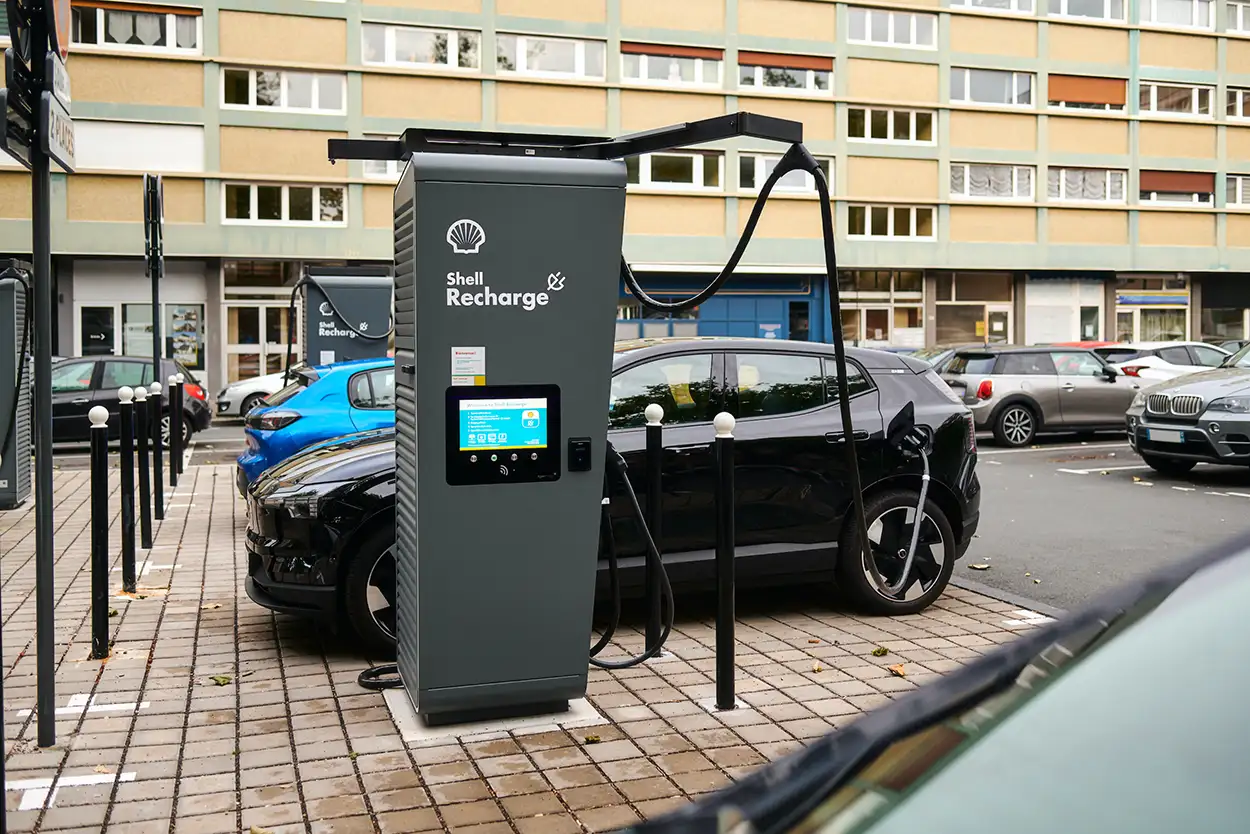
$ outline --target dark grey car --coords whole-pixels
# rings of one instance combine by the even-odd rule
[[[1200,462],[1250,466],[1250,350],[1248,346],[1229,358],[1222,367],[1179,377],[1142,390],[1134,399],[1126,413],[1129,441],[1145,463],[1163,474],[1184,474]]]

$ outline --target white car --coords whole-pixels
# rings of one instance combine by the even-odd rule
[[[284,372],[278,372],[232,383],[222,390],[216,397],[216,416],[221,417],[243,417],[264,398],[282,389],[283,385]]]
[[[1125,375],[1151,381],[1161,381],[1220,366],[1232,353],[1216,346],[1199,342],[1136,342],[1095,348],[1094,351]]]

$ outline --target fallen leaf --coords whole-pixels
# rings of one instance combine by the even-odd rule
[[[1031,577],[1031,573],[1026,571],[1024,575],[1027,577]]]
[[[1034,584],[1040,584],[1040,579],[1035,579],[1033,580]]]
[[[1098,474],[1102,475],[1106,475],[1110,474],[1108,470],[1103,470]]]
[[[1144,479],[1138,476],[1132,476],[1133,483],[1134,482],[1140,482]]]
[[[215,675],[210,678],[217,686],[224,686],[228,684],[233,680],[229,675]]]
[[[600,743],[601,739],[600,735],[588,735],[584,737],[584,742],[587,744],[595,744]]]
[[[271,830],[262,828],[258,826],[254,825],[250,828],[249,834],[274,834]]]
[[[108,617],[112,618],[118,616],[119,613],[117,609],[111,608],[108,611]]]
[[[350,751],[348,755],[349,759],[354,761],[358,756],[358,752],[354,751]]]
[[[971,564],[969,567],[974,570],[987,570],[991,567],[989,564],[985,564]]]
[[[873,649],[871,653],[874,657],[882,657],[886,656],[890,652],[887,648],[879,646]]]
[[[888,669],[894,676],[903,677],[907,677],[904,668],[904,664],[898,664],[888,667]]]
[[[107,775],[113,773],[108,768],[102,765],[99,765],[94,768],[94,772]]]
[[[220,603],[209,603],[201,607],[201,610],[209,610],[218,609],[222,607]]]
[[[813,672],[818,673],[823,671],[823,667],[819,664],[813,664]]]
[[[808,640],[809,645],[810,644],[816,644],[820,643],[820,639],[812,638]]]

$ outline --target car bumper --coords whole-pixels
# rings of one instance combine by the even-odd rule
[[[1137,453],[1170,459],[1203,461],[1236,465],[1250,465],[1250,418],[1243,415],[1202,416],[1192,423],[1157,420],[1144,413],[1129,412],[1126,416],[1126,426],[1130,444]]]
[[[263,607],[276,611],[321,619],[334,619],[338,612],[337,574],[331,561],[316,555],[317,547],[311,544],[311,529],[307,523],[296,524],[277,511],[261,508],[255,498],[248,496],[248,525],[245,537],[245,547],[248,557],[248,575],[245,582],[245,591],[252,600]]]
[[[211,407],[199,400],[195,400],[189,410],[189,416],[191,420],[192,427],[195,432],[201,432],[209,428],[212,422],[213,414]]]
[[[226,418],[239,417],[238,411],[240,403],[234,400],[224,399],[219,397],[216,404],[216,416]]]
[[[967,407],[972,414],[974,419],[974,424],[978,430],[989,430],[992,426],[992,420],[995,404],[993,400],[980,400],[970,403],[965,401],[964,405]]]

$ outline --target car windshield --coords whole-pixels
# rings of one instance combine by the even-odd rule
[[[1223,362],[1223,367],[1232,367],[1250,369],[1250,344],[1248,344],[1239,350]]]
[[[295,381],[265,398],[264,405],[269,406],[276,406],[290,399],[304,389],[307,385],[307,381],[301,376],[297,376]]]

